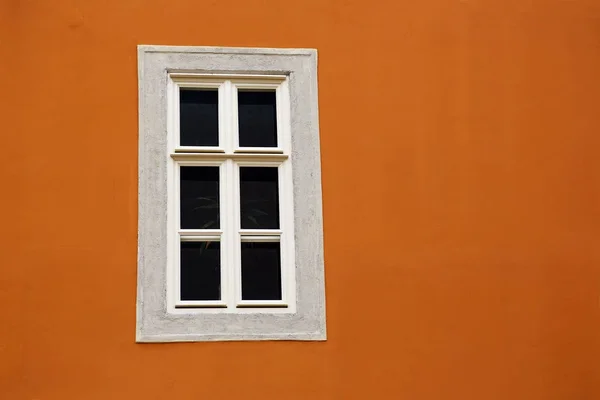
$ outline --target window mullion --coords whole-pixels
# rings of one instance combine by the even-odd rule
[[[233,205],[233,222],[231,231],[234,239],[233,248],[232,252],[234,261],[232,265],[232,273],[234,280],[234,302],[236,306],[241,300],[241,247],[240,222],[241,218],[240,201],[240,187],[239,166],[235,161],[231,160],[232,182],[232,193],[231,197]]]
[[[229,284],[230,280],[230,271],[231,256],[229,248],[230,246],[230,231],[229,227],[230,213],[230,199],[229,201],[230,193],[229,183],[230,179],[228,161],[225,161],[221,166],[220,186],[221,188],[220,215],[222,231],[220,247],[221,251],[221,300],[226,303],[229,308],[230,305],[231,289]]]
[[[237,211],[238,207],[236,199],[239,195],[236,196],[236,181],[235,162],[231,159],[226,159],[224,164],[223,187],[227,190],[224,197],[223,220],[224,225],[223,246],[224,292],[227,294],[225,300],[227,304],[228,308],[235,308],[237,293],[237,273],[236,275],[238,260],[237,247],[239,247],[237,229]],[[226,80],[223,85],[223,133],[225,153],[232,155],[234,146],[233,129],[234,117],[233,92],[234,88],[230,80]]]
[[[237,296],[237,276],[236,271],[239,257],[237,253],[238,241],[237,225],[236,221],[237,217],[236,204],[236,181],[235,164],[233,160],[226,160],[224,174],[225,179],[224,186],[226,188],[225,203],[223,211],[224,215],[223,254],[223,267],[225,271],[225,277],[224,284],[227,297],[223,299],[227,302],[228,307],[234,308]]]
[[[234,143],[234,125],[235,113],[236,111],[234,107],[233,96],[234,98],[233,90],[235,89],[231,81],[228,80],[223,83],[223,103],[222,111],[223,119],[223,132],[224,148],[227,155],[233,153]]]

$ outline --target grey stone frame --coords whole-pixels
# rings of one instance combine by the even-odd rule
[[[281,49],[159,46],[139,45],[138,51],[139,117],[138,263],[136,342],[177,342],[231,340],[326,340],[323,242],[317,78],[317,51],[312,49]],[[291,314],[275,313],[204,313],[176,314],[168,313],[166,296],[167,244],[167,170],[169,159],[167,144],[167,81],[169,72],[225,73],[242,74],[286,74],[289,78],[292,147],[291,156],[293,175],[296,294],[296,312]]]

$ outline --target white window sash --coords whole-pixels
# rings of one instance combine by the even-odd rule
[[[198,312],[218,308],[220,312],[253,312],[252,308],[275,308],[278,313],[295,313],[295,279],[293,234],[294,228],[292,174],[289,158],[289,102],[286,76],[262,77],[256,80],[242,76],[230,76],[223,78],[195,74],[191,77],[178,74],[169,78],[169,92],[168,109],[170,124],[168,135],[171,146],[169,176],[170,183],[168,221],[170,231],[167,294],[169,299],[168,310],[172,312],[180,308],[197,308]],[[219,166],[219,202],[220,230],[202,229],[184,230],[180,229],[180,180],[179,171],[182,166]],[[241,229],[240,176],[240,167],[270,167],[278,169],[279,230],[253,230],[249,232]],[[218,240],[220,244],[220,258],[221,300],[197,301],[181,300],[181,275],[180,244],[181,240],[192,241]],[[242,287],[241,245],[243,241],[275,241],[280,244],[281,300],[242,300]],[[218,89],[219,145],[214,147],[196,146],[180,146],[179,141],[179,94],[181,88]],[[237,92],[244,89],[273,90],[276,94],[276,117],[277,147],[270,148],[258,147],[239,147]]]

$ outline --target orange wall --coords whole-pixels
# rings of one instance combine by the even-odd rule
[[[280,0],[185,1],[145,0],[1,0],[0,5],[0,204],[2,212],[0,235],[0,399],[183,399],[428,399],[600,399],[600,41],[600,1],[448,0],[399,1],[305,0],[294,3]],[[318,47],[324,198],[328,328],[329,340],[324,343],[206,343],[151,345],[135,344],[137,127],[137,85],[136,44],[296,47]]]

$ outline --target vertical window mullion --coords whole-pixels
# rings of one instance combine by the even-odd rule
[[[228,210],[229,196],[229,183],[228,162],[226,161],[220,165],[220,177],[219,181],[220,187],[220,200],[219,204],[220,210],[220,226],[222,230],[220,241],[221,257],[220,261],[221,290],[221,300],[227,304],[227,307],[230,307],[231,288],[229,284],[230,280],[229,266],[231,256],[228,248],[229,240],[229,231],[228,227],[230,218]]]
[[[240,223],[241,219],[240,190],[240,182],[239,165],[231,159],[232,177],[232,199],[234,208],[232,229],[233,239],[234,237],[232,253],[234,256],[234,262],[232,265],[232,273],[234,280],[235,306],[240,303],[242,297],[241,294],[242,289],[241,284],[241,236],[240,231],[241,227]]]
[[[236,249],[238,240],[237,227],[237,215],[236,188],[237,183],[235,170],[236,166],[233,160],[229,159],[224,162],[224,167],[223,185],[226,190],[223,212],[224,218],[223,233],[223,246],[224,252],[223,267],[225,271],[224,287],[226,287],[227,297],[223,299],[226,301],[228,308],[235,308],[237,293],[237,269],[238,257]],[[235,88],[231,81],[228,80],[223,83],[223,127],[224,147],[227,154],[233,153],[234,145],[234,124],[236,109],[234,105],[234,93]]]
[[[234,307],[234,293],[235,295],[234,279],[232,272],[233,265],[235,261],[235,256],[233,253],[234,232],[232,228],[233,219],[232,212],[234,206],[232,196],[232,160],[226,160],[223,164],[223,173],[221,177],[221,183],[223,188],[222,215],[223,230],[222,237],[222,278],[223,280],[222,285],[223,295],[222,300],[226,303],[228,308]]]
[[[226,153],[229,154],[233,153],[235,132],[234,123],[236,119],[235,113],[237,112],[237,108],[234,102],[234,93],[235,87],[229,79],[223,83],[223,124],[224,148]]]

